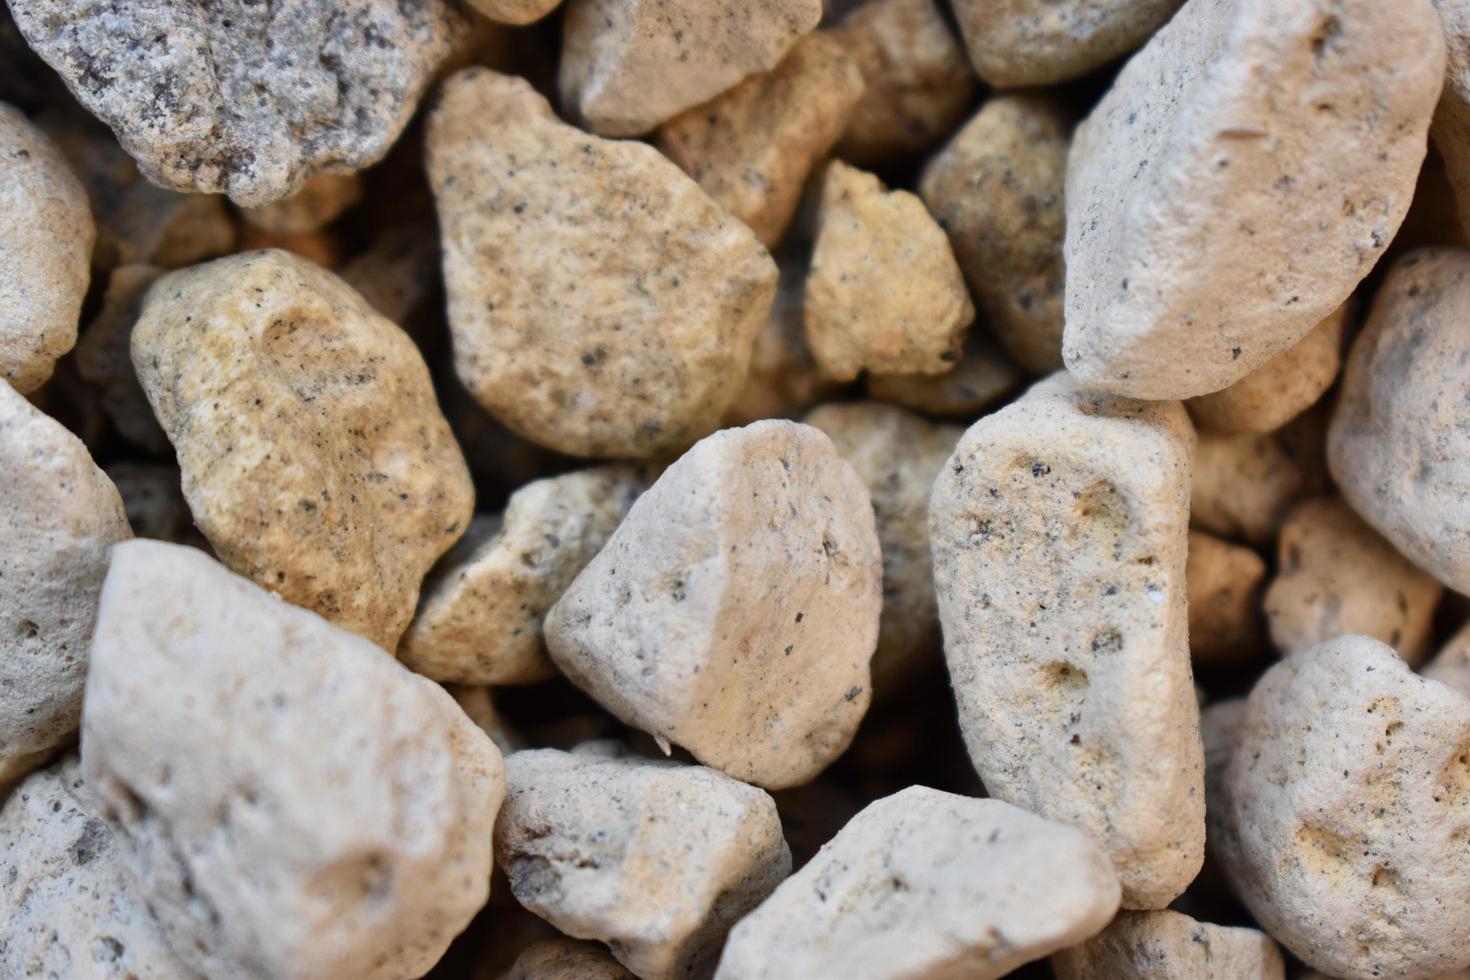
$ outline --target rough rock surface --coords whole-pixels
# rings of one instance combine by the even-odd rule
[[[1470,622],[1457,631],[1430,661],[1423,666],[1421,672],[1424,676],[1448,685],[1470,698]]]
[[[1178,912],[1164,910],[1143,912],[1122,912],[1106,929],[1083,944],[1055,955],[1051,961],[1057,980],[1259,980],[1285,980],[1285,965],[1279,949],[1269,936],[1254,928],[1228,927],[1201,922]]]
[[[637,980],[634,976],[611,956],[605,947],[595,943],[562,938],[542,941],[525,949],[501,980]]]
[[[716,433],[698,443],[675,463],[639,498],[613,536],[548,614],[545,629],[550,655],[565,675],[624,721],[687,749],[700,761],[740,779],[772,789],[808,781],[846,748],[870,701],[869,662],[876,644],[882,600],[882,567],[870,496],[856,471],[839,457],[828,437],[812,427],[784,421],[767,421]]]
[[[1224,538],[1238,538],[1260,546],[1270,542],[1288,513],[1305,491],[1305,475],[1297,462],[1273,436],[1264,433],[1221,437],[1203,433],[1197,438],[1190,505],[1193,525]]]
[[[428,168],[442,227],[446,283],[457,373],[477,400],[509,427],[536,442],[573,455],[642,457],[681,449],[714,428],[744,380],[753,341],[773,301],[777,267],[747,227],[730,217],[673,164],[645,144],[597,139],[556,119],[547,103],[525,80],[470,68],[448,80],[428,126]]]
[[[1462,231],[1470,230],[1470,3],[1465,0],[1433,0],[1441,21],[1446,44],[1446,73],[1444,87],[1434,118],[1431,131],[1434,142],[1444,161],[1444,170],[1452,188]]]
[[[1236,663],[1254,658],[1262,652],[1264,637],[1260,600],[1267,569],[1264,561],[1254,549],[1228,542],[1203,532],[1190,530],[1186,576],[1189,607],[1189,641],[1193,664]]]
[[[870,397],[900,405],[927,415],[969,422],[980,416],[984,410],[1020,387],[1026,376],[1005,351],[986,331],[977,328],[969,331],[959,359],[952,369],[940,375],[906,375],[868,374],[865,388]]]
[[[110,273],[100,309],[82,334],[76,348],[76,364],[81,377],[99,391],[102,406],[120,434],[130,442],[154,455],[167,455],[171,445],[158,421],[139,381],[131,359],[131,335],[140,316],[146,293],[165,270],[149,265],[124,265],[116,268]]]
[[[1347,297],[1387,248],[1407,210],[1425,152],[1427,127],[1441,88],[1444,61],[1442,33],[1429,0],[1407,0],[1389,5],[1373,0],[1191,0],[1128,64],[1074,137],[1067,173],[1067,287],[1064,354],[1068,367],[1088,386],[1142,398],[1188,398],[1226,388],[1301,339]]]
[[[997,800],[966,798],[916,785],[869,805],[846,825],[820,852],[732,931],[715,980],[773,980],[785,977],[847,977],[856,980],[895,980],[902,977],[964,977],[968,980],[993,980],[1023,964],[1080,941],[1102,929],[1117,908],[1121,889],[1105,855],[1087,835]]]
[[[367,641],[282,601],[193,549],[142,540],[116,547],[99,609],[84,708],[82,771],[146,903],[158,919],[170,948],[191,967],[209,978],[272,976],[382,978],[422,975],[487,900],[491,862],[489,833],[505,787],[500,753],[437,684],[414,675]]]
[[[427,370],[414,343],[331,273],[282,251],[241,254],[170,274],[154,283],[132,336],[132,360],[155,413],[177,452],[185,493],[197,524],[228,566],[292,601],[393,651],[413,612],[423,575],[469,524],[474,494],[462,456],[438,407]]]
[[[304,234],[317,231],[329,224],[362,198],[364,191],[362,179],[356,174],[318,173],[308,178],[297,191],[290,196],[261,206],[241,209],[241,215],[246,222],[266,232],[293,234]]]
[[[1181,892],[1199,869],[1203,852],[1202,754],[1188,649],[1185,570],[1192,431],[1182,406],[1079,393],[1072,377],[1061,372],[1033,386],[1020,400],[971,426],[934,485],[930,514],[936,589],[948,663],[968,752],[991,795],[1085,830],[1102,843],[1122,881],[1125,908],[1161,908]]]

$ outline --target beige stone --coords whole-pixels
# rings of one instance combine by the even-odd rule
[[[445,689],[468,718],[488,736],[502,754],[507,755],[524,747],[522,737],[510,727],[497,710],[488,687],[483,685],[469,685],[445,684]]]
[[[384,317],[401,326],[413,336],[423,332],[417,329],[416,316],[436,295],[440,273],[440,258],[436,227],[431,216],[404,226],[390,228],[378,234],[369,248],[346,263],[340,271],[341,277]],[[442,312],[434,329],[441,329]]]
[[[1261,594],[1267,570],[1265,562],[1254,549],[1225,541],[1204,532],[1191,530],[1189,536],[1186,576],[1189,608],[1189,640],[1192,660],[1196,665],[1237,663],[1257,658],[1265,647],[1261,604]]]
[[[1434,116],[1431,131],[1432,138],[1444,161],[1446,175],[1452,188],[1462,230],[1470,231],[1470,3],[1465,0],[1432,0],[1440,18],[1446,45],[1446,71],[1443,91]]]
[[[1447,685],[1470,697],[1470,623],[1466,623],[1452,636],[1431,660],[1422,667],[1421,672],[1424,676]]]
[[[76,364],[81,377],[99,391],[102,405],[118,432],[130,442],[154,455],[166,455],[171,451],[168,439],[155,416],[132,363],[130,346],[133,329],[139,319],[147,291],[165,271],[152,265],[123,265],[111,271],[100,309],[82,334],[76,349]]]
[[[1055,955],[1051,960],[1057,980],[1285,980],[1285,963],[1277,946],[1265,933],[1251,928],[1222,926],[1201,922],[1172,910],[1121,913],[1105,930],[1083,944]]]
[[[136,536],[207,548],[207,543],[194,526],[192,516],[182,492],[182,478],[179,468],[171,463],[120,461],[109,464],[105,469],[107,477],[113,482],[122,501],[128,522]]]
[[[1087,831],[1104,846],[1122,881],[1124,908],[1162,908],[1183,890],[1201,866],[1204,833],[1201,748],[1188,647],[1185,574],[1192,429],[1179,403],[1146,403],[1079,392],[1072,377],[1060,372],[1032,387],[1020,400],[971,426],[935,483],[929,512],[936,588],[950,677],[969,754],[990,795]]]
[[[1269,544],[1287,515],[1303,494],[1305,478],[1299,463],[1286,453],[1282,445],[1269,434],[1248,434],[1237,436],[1217,436],[1201,433],[1197,439],[1190,504],[1192,522],[1195,527],[1225,538],[1240,539],[1256,545]]]
[[[185,493],[196,523],[228,567],[392,651],[413,613],[421,580],[438,557],[465,531],[473,509],[473,492],[462,456],[438,408],[427,370],[413,342],[333,275],[287,253],[272,251],[237,255],[167,275],[154,283],[132,336],[132,360],[155,413],[177,452]]]
[[[746,980],[797,977],[845,977],[854,980],[894,980],[911,977],[999,978],[1017,967],[1087,938],[1105,925],[1119,905],[1119,883],[1105,855],[1086,835],[997,800],[967,798],[915,785],[869,805],[851,820],[825,848],[732,931],[715,980]]]
[[[1075,134],[1067,169],[1066,302],[1065,361],[1085,385],[1140,398],[1193,398],[1231,385],[1299,341],[1345,300],[1388,247],[1407,210],[1425,153],[1427,128],[1443,81],[1444,43],[1430,0],[1343,0],[1326,7],[1321,0],[1189,0],[1129,63]]]
[[[545,100],[523,80],[470,68],[448,80],[428,126],[428,167],[442,226],[445,275],[457,373],[477,400],[508,426],[531,440],[572,455],[644,457],[681,449],[714,428],[744,381],[752,345],[775,295],[777,268],[750,230],[724,212],[672,163],[641,142],[601,140],[557,120]]]
[[[356,174],[318,173],[309,177],[295,193],[288,197],[255,207],[241,209],[241,214],[246,222],[264,231],[291,234],[303,234],[317,231],[329,224],[362,198],[364,190],[361,177]]]
[[[533,23],[546,16],[561,4],[561,0],[468,0],[470,6],[486,17],[499,23],[519,26]]]
[[[988,408],[1018,389],[1026,377],[1002,347],[984,330],[976,328],[969,331],[959,360],[951,370],[939,375],[902,375],[868,374],[866,380],[867,393],[872,398],[896,404],[927,415],[969,422],[977,418]]]
[[[635,980],[635,976],[620,964],[599,944],[562,938],[542,941],[531,946],[521,953],[511,968],[500,980]]]
[[[244,252],[277,249],[289,252],[326,269],[334,270],[341,265],[345,254],[345,243],[341,236],[330,229],[322,229],[315,232],[299,233],[269,232],[252,225],[246,224],[241,227],[237,251]]]
[[[210,978],[407,977],[426,972],[487,899],[491,864],[490,828],[505,789],[500,753],[437,684],[414,675],[373,644],[281,600],[194,549],[140,539],[117,547],[103,592],[87,682],[81,769],[145,902],[157,917],[169,946],[189,967]]]
[[[565,675],[628,724],[686,748],[702,763],[769,789],[799,784],[813,777],[846,748],[870,701],[869,661],[876,646],[882,599],[882,566],[869,493],[856,472],[839,457],[828,437],[812,427],[785,421],[767,421],[710,435],[670,466],[636,502],[613,536],[547,615],[545,631],[551,657]]]

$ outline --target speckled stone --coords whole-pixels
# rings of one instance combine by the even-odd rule
[[[1204,532],[1190,530],[1186,574],[1189,609],[1189,641],[1193,664],[1232,664],[1257,658],[1265,649],[1264,623],[1261,608],[1261,593],[1267,571],[1266,563],[1253,548],[1227,542]]]
[[[1055,955],[1051,961],[1057,980],[1251,980],[1285,980],[1285,964],[1279,949],[1268,935],[1253,928],[1221,926],[1202,922],[1172,910],[1141,912],[1122,912],[1106,929],[1083,944]]]
[[[989,407],[1016,391],[1026,379],[1026,375],[986,330],[977,327],[968,332],[959,360],[950,371],[937,375],[905,375],[867,374],[866,387],[869,397],[899,405],[930,416],[967,422],[975,420]]]
[[[131,337],[149,288],[165,271],[152,265],[124,265],[116,268],[110,273],[100,309],[83,332],[76,348],[76,364],[81,377],[99,391],[102,406],[120,434],[130,442],[157,457],[171,452],[169,441],[158,421],[139,381],[131,359]]]
[[[636,980],[635,976],[617,962],[603,946],[595,943],[562,938],[542,941],[525,949],[501,980]]]
[[[1304,471],[1276,439],[1266,433],[1221,437],[1202,432],[1197,438],[1190,503],[1191,522],[1196,527],[1222,537],[1264,546],[1273,540],[1286,515],[1306,491]]]
[[[240,209],[242,218],[251,225],[268,232],[299,234],[314,232],[329,224],[362,198],[364,190],[361,178],[355,173],[318,173],[312,175],[290,196],[260,206]]]

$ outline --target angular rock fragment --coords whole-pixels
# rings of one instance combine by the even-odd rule
[[[158,421],[139,381],[131,359],[131,335],[140,317],[146,293],[165,270],[149,265],[125,265],[112,269],[100,309],[82,334],[76,349],[76,364],[81,377],[99,391],[102,405],[118,432],[130,442],[154,455],[167,455],[171,445]]]
[[[1172,910],[1121,913],[1106,929],[1083,944],[1055,955],[1051,961],[1057,980],[1257,980],[1285,980],[1285,965],[1279,949],[1269,936],[1257,929],[1206,924]]]
[[[1262,652],[1264,636],[1260,599],[1267,568],[1264,560],[1251,548],[1233,544],[1199,531],[1190,531],[1186,572],[1189,608],[1189,637],[1191,657],[1195,665],[1239,662],[1252,659]]]
[[[1276,439],[1266,433],[1224,437],[1202,434],[1197,438],[1190,504],[1192,525],[1225,538],[1238,538],[1259,546],[1270,542],[1288,513],[1304,493],[1306,478],[1301,467]]]
[[[977,418],[990,406],[1018,389],[1026,377],[1005,351],[982,329],[972,329],[968,334],[959,359],[952,369],[940,375],[869,374],[866,379],[867,394],[872,398],[896,404],[927,415],[969,422]]]
[[[1447,685],[1470,697],[1470,623],[1457,631],[1439,651],[1421,670],[1422,675]]]
[[[634,976],[611,956],[605,947],[595,943],[562,938],[542,941],[526,948],[501,980],[637,980]]]
[[[241,214],[246,222],[266,232],[290,234],[304,234],[317,231],[329,224],[363,197],[363,181],[357,174],[317,173],[308,178],[297,191],[290,196],[256,207],[242,209]]]

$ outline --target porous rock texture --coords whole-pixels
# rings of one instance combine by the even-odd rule
[[[81,770],[136,882],[136,893],[156,915],[170,948],[191,968],[210,978],[341,976],[371,979],[422,975],[487,900],[491,863],[490,827],[505,789],[500,753],[439,686],[411,673],[374,645],[264,591],[194,549],[142,540],[117,547],[103,592],[87,684]]]
[[[713,429],[743,383],[755,337],[771,306],[777,282],[777,267],[749,229],[723,211],[694,182],[655,150],[638,142],[603,140],[561,122],[525,80],[469,68],[447,80],[428,127],[428,169],[441,223],[448,308],[457,373],[474,397],[509,427],[537,443],[574,455],[644,457],[681,449]]]
[[[1425,152],[1427,128],[1442,84],[1445,45],[1430,0],[1330,0],[1189,0],[1129,63],[1075,134],[1067,172],[1067,280],[1064,358],[1086,386],[1141,398],[1188,398],[1226,388],[1299,340],[1343,302],[1388,246],[1406,213]]]
[[[131,337],[149,288],[165,271],[155,266],[141,264],[119,266],[110,273],[100,309],[83,332],[76,348],[76,366],[81,377],[99,392],[101,404],[114,426],[125,439],[153,455],[164,456],[170,452],[170,443],[158,421],[139,381],[131,359]]]
[[[1057,980],[1257,980],[1285,980],[1285,965],[1281,953],[1269,936],[1253,928],[1221,926],[1198,921],[1177,911],[1162,910],[1143,912],[1122,912],[1106,929],[1083,944],[1056,954],[1051,961]]]
[[[1127,908],[1161,908],[1182,891],[1201,866],[1204,833],[1201,746],[1188,649],[1185,570],[1193,429],[1179,403],[1149,403],[1080,392],[1071,376],[1060,373],[1034,385],[1020,400],[970,427],[935,483],[929,511],[935,582],[948,665],[968,752],[990,795],[1085,830],[1101,843],[1118,871]]]
[[[605,947],[595,943],[562,938],[546,940],[527,946],[501,980],[636,980],[633,974],[616,961]]]
[[[1267,433],[1220,436],[1200,432],[1196,444],[1190,505],[1193,525],[1224,538],[1240,539],[1260,546],[1269,543],[1306,488],[1306,474],[1278,440]]]
[[[1190,653],[1194,664],[1236,663],[1256,658],[1264,645],[1263,619],[1260,610],[1261,591],[1267,571],[1266,562],[1251,548],[1225,541],[1204,532],[1191,530],[1189,534],[1186,573],[1188,600]]]
[[[1025,963],[1081,941],[1101,929],[1117,909],[1121,889],[1106,856],[1087,835],[998,800],[968,798],[916,785],[866,806],[809,862],[732,930],[715,980],[772,980],[789,977],[841,976],[862,980],[897,980],[909,977],[964,977],[970,980],[993,980]]]
[[[197,524],[226,565],[262,585],[391,651],[411,618],[423,575],[468,526],[474,493],[462,455],[438,407],[427,369],[413,342],[334,275],[289,253],[274,250],[236,255],[167,275],[153,284],[132,334],[132,361],[154,412],[177,452],[185,494]]]
[[[858,474],[839,456],[827,436],[809,425],[773,420],[718,432],[700,442],[665,470],[548,614],[545,629],[550,656],[565,675],[625,722],[685,748],[704,764],[769,789],[807,782],[845,749],[870,702],[869,663],[876,645],[882,600],[882,567],[870,496]]]

